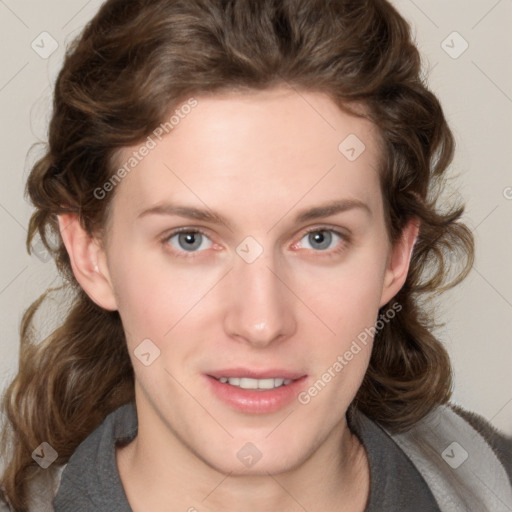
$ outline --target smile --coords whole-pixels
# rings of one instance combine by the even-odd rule
[[[204,375],[213,396],[228,407],[242,413],[251,414],[262,414],[275,412],[294,403],[296,397],[303,389],[307,381],[307,375],[301,375],[289,371],[287,377],[272,377],[267,374],[260,378],[250,377],[224,376],[220,372],[216,375]],[[241,374],[237,372],[229,371],[233,375]],[[276,371],[274,375],[282,375]]]
[[[242,389],[253,390],[269,390],[288,385],[293,381],[292,379],[278,378],[272,378],[258,379],[242,377],[234,377],[230,378],[226,377],[222,377],[218,380],[222,383],[226,383],[232,386],[238,387]]]

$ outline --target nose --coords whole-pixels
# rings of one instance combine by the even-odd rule
[[[276,267],[271,258],[262,256],[257,261],[248,263],[239,258],[230,274],[229,298],[224,323],[225,332],[232,338],[241,340],[257,348],[263,348],[278,341],[282,341],[295,333],[297,325],[295,312],[296,306],[295,296],[286,285],[286,275]]]

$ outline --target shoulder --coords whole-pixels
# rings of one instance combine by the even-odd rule
[[[62,473],[68,464],[62,464],[60,465],[53,465],[45,469],[40,469],[31,479],[27,484],[28,501],[27,508],[27,512],[54,512],[53,502],[54,498],[58,491],[60,485]],[[0,499],[0,512],[12,512],[13,509],[4,501]]]
[[[406,432],[397,434],[389,433],[392,438],[406,454],[423,476],[443,510],[457,510],[489,511],[508,510],[504,504],[512,510],[512,473],[510,465],[510,451],[512,447],[512,441],[496,429],[484,418],[453,404],[438,405],[425,417]]]
[[[506,470],[512,485],[512,436],[507,436],[496,428],[487,420],[482,416],[476,413],[467,410],[456,404],[450,404],[450,408],[472,426],[486,441],[492,448],[497,457],[503,465]]]
[[[133,438],[137,429],[136,412],[134,404],[130,403],[121,406],[105,417],[101,424],[88,435],[75,450],[67,463],[59,465],[52,465],[46,469],[41,469],[28,484],[29,507],[27,512],[53,512],[55,501],[59,491],[78,496],[81,491],[85,492],[90,479],[101,479],[103,472],[113,470],[112,466],[115,462],[115,456],[113,451],[115,442]],[[84,475],[83,466],[93,470]],[[1,507],[0,512],[5,512]]]

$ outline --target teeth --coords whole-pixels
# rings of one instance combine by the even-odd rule
[[[287,385],[291,383],[293,379],[273,378],[262,379],[244,378],[230,378],[222,377],[218,380],[223,383],[228,383],[233,386],[239,387],[243,389],[254,390],[267,390],[277,388],[283,385]]]

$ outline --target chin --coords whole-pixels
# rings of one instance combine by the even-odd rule
[[[220,453],[209,454],[209,457],[202,457],[207,464],[219,472],[233,476],[245,476],[252,475],[257,476],[271,474],[279,474],[292,470],[301,464],[307,457],[307,452],[299,453],[290,445],[286,451],[281,447],[273,446],[267,442],[265,446],[264,439],[260,442],[236,442],[237,448],[230,447]]]

